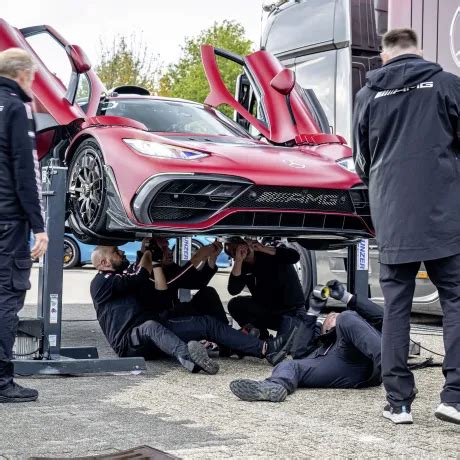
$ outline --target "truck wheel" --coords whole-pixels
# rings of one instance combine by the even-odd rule
[[[313,266],[312,257],[310,251],[304,248],[298,243],[294,242],[295,243],[288,243],[287,246],[292,248],[299,252],[300,256],[300,260],[295,266],[304,294],[306,301],[313,288]]]

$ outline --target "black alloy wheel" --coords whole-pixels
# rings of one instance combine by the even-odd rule
[[[105,180],[102,155],[98,146],[93,140],[85,140],[78,148],[74,155],[69,168],[68,190],[70,199],[70,209],[73,215],[79,224],[95,232],[101,231],[105,231],[105,209],[106,199]]]
[[[64,237],[64,250],[63,265],[64,269],[72,268],[80,265],[80,251],[78,246],[76,242],[72,239],[68,237]]]

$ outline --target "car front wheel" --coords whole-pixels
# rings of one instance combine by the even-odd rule
[[[87,139],[78,147],[70,163],[68,179],[69,206],[72,216],[81,228],[86,228],[96,233],[105,232],[106,214],[106,185],[105,181],[103,157],[100,148],[94,140]]]

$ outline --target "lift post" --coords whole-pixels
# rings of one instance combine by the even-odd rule
[[[348,247],[347,278],[347,291],[354,294],[362,298],[369,298],[369,240],[363,239],[356,244]]]
[[[49,239],[48,251],[40,262],[39,275],[38,316],[42,321],[43,330],[42,353],[43,359],[14,359],[15,373],[20,374],[71,374],[140,371],[146,369],[145,361],[142,357],[122,358],[111,358],[105,359],[99,358],[97,348],[93,347],[61,347],[62,319],[63,262],[67,168],[60,164],[58,152],[63,145],[59,144],[54,151],[54,158],[50,160],[49,166],[43,168],[42,175],[44,204],[45,208],[45,221]]]

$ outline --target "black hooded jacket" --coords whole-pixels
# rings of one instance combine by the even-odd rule
[[[44,232],[44,224],[41,203],[41,181],[39,165],[35,148],[35,127],[31,109],[28,103],[32,101],[15,81],[8,78],[0,77],[0,213],[0,221],[21,220],[28,220],[34,233]]]
[[[381,68],[368,73],[366,86],[356,94],[353,124],[353,152],[358,174],[369,187],[370,206],[382,263],[397,264],[441,258],[460,253],[460,78],[443,70],[438,64],[426,61],[417,55],[406,54],[393,59]]]

